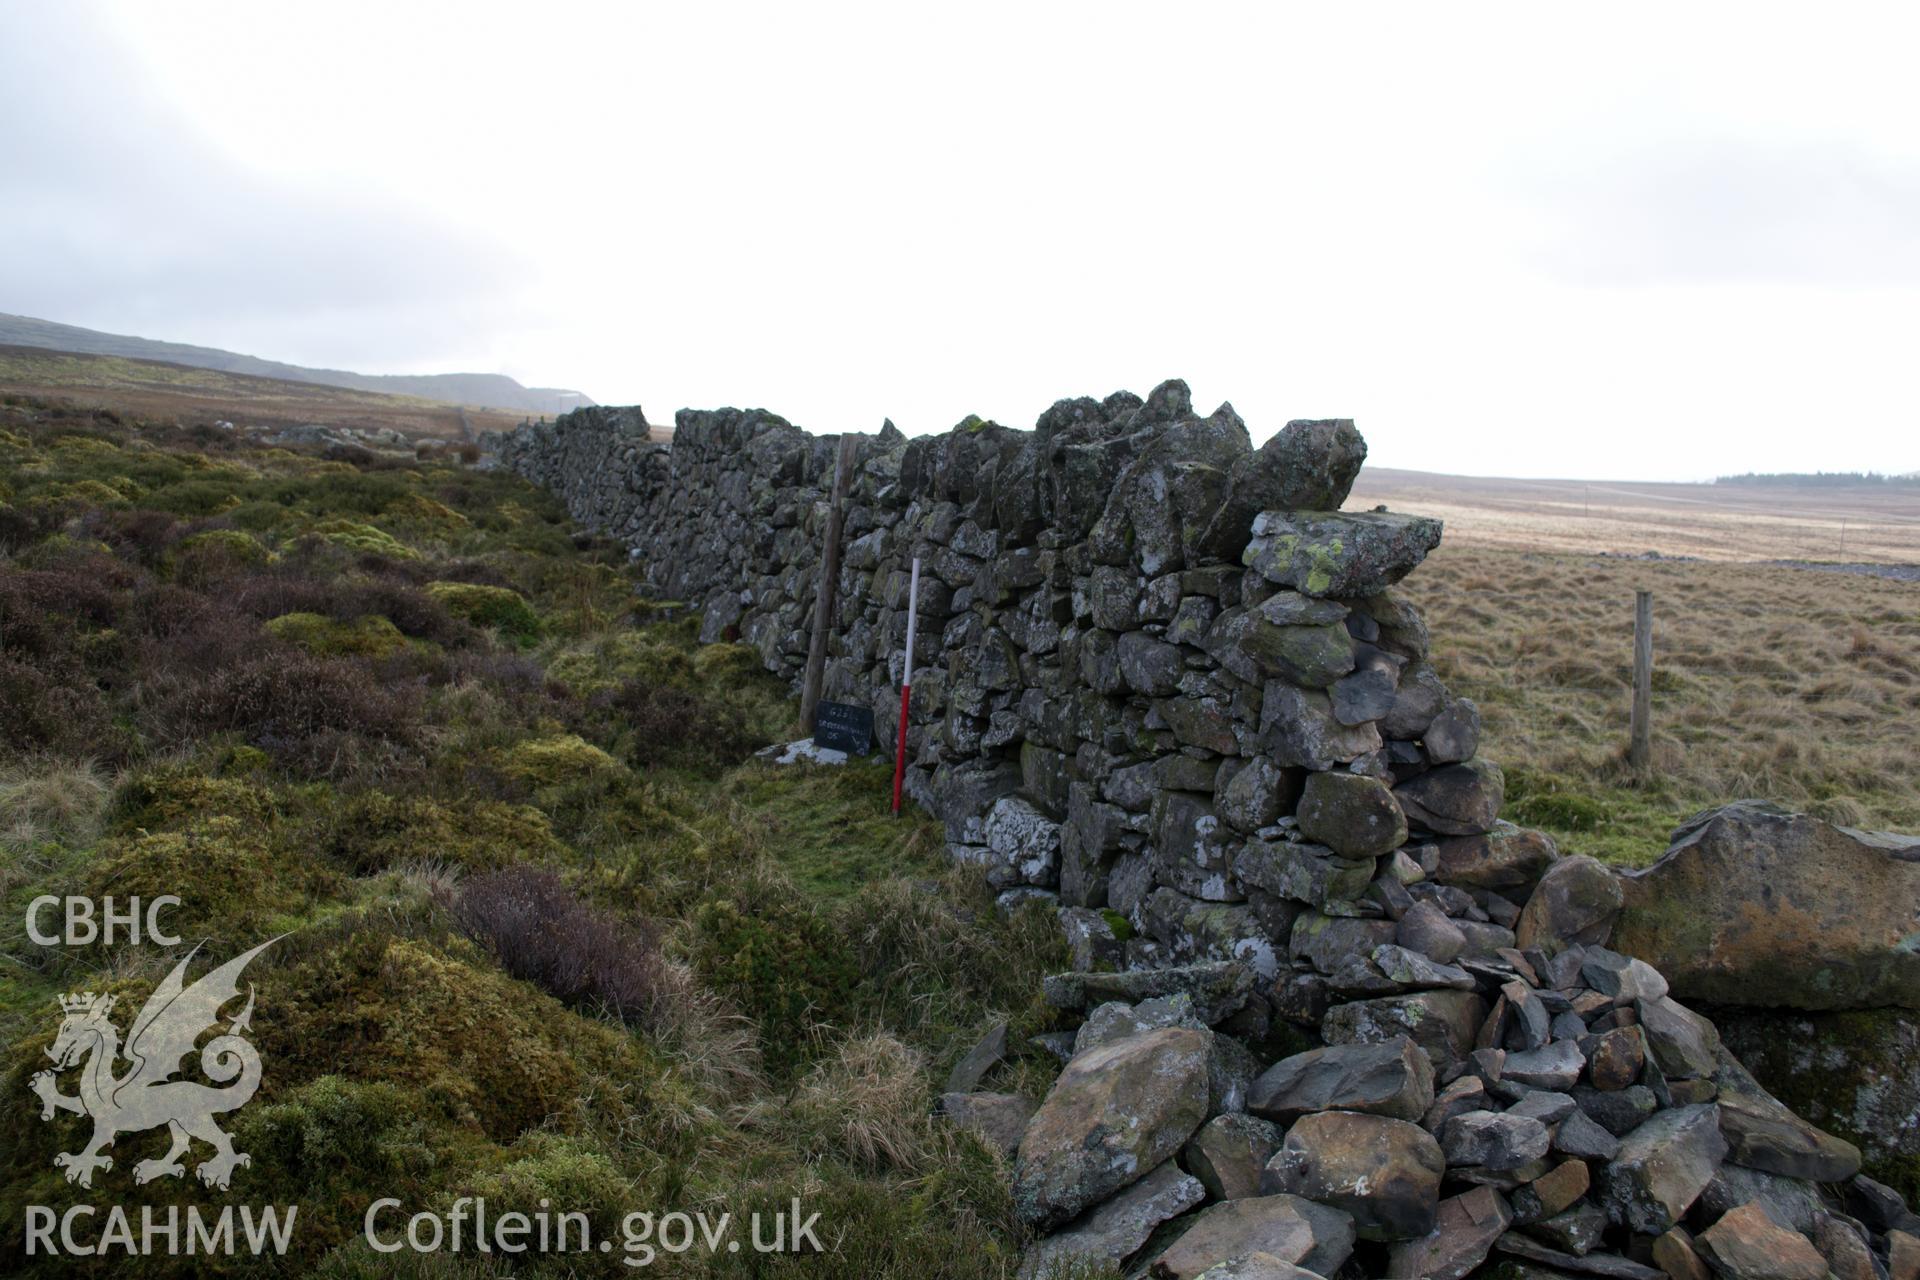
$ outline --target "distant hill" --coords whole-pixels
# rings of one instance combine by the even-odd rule
[[[288,428],[315,425],[363,430],[390,429],[416,439],[469,440],[480,432],[509,430],[527,417],[524,412],[458,405],[418,396],[395,395],[311,382],[269,378],[133,357],[64,352],[35,347],[0,345],[0,395],[114,411],[133,418],[198,423],[230,422],[240,427]]]
[[[500,374],[368,375],[339,370],[308,368],[212,348],[106,333],[29,317],[0,313],[0,345],[160,361],[218,371],[386,394],[419,397],[454,404],[549,416],[596,402],[579,392],[566,389],[524,387],[512,378]]]
[[[1920,472],[1896,475],[1873,472],[1817,472],[1813,473],[1749,473],[1719,477],[1713,482],[1717,485],[1815,487],[1844,487],[1870,485],[1920,486]]]

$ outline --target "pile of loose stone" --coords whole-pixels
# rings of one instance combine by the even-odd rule
[[[1479,755],[1480,714],[1439,680],[1422,618],[1393,587],[1439,542],[1439,522],[1395,513],[1341,511],[1366,449],[1350,421],[1294,421],[1257,449],[1230,405],[1202,418],[1177,380],[1150,393],[1058,401],[1026,432],[970,418],[946,433],[909,440],[890,427],[858,441],[826,680],[827,696],[873,707],[882,750],[892,749],[912,562],[922,564],[907,788],[944,823],[954,859],[981,866],[1008,910],[1037,899],[1058,910],[1075,962],[1046,992],[1080,1027],[1046,1039],[1067,1065],[1043,1106],[978,1088],[1006,1043],[989,1040],[955,1071],[943,1109],[1012,1150],[1019,1211],[1036,1232],[1029,1273],[1078,1258],[1176,1277],[1563,1275],[1920,1278],[1920,1225],[1888,1190],[1858,1177],[1859,1152],[1803,1122],[1765,1093],[1650,967],[1606,949],[1624,892],[1611,871],[1499,819],[1503,776]],[[596,407],[486,442],[499,461],[559,493],[576,519],[626,540],[654,591],[700,611],[703,640],[743,640],[780,674],[799,676],[818,579],[836,446],[761,410],[681,411],[672,443],[651,442],[637,413]]]
[[[1008,1095],[956,1091],[942,1101],[947,1113],[1004,1144],[1013,1156],[1017,1210],[1040,1236],[1023,1262],[1028,1277],[1087,1262],[1175,1280],[1279,1280],[1284,1277],[1556,1277],[1908,1280],[1920,1274],[1920,1221],[1890,1189],[1860,1175],[1857,1150],[1797,1118],[1751,1079],[1704,1018],[1675,1001],[1658,971],[1603,946],[1621,902],[1612,873],[1587,858],[1471,859],[1443,846],[1419,846],[1370,883],[1358,913],[1294,941],[1303,968],[1269,984],[1233,960],[1118,973],[1092,969],[1049,980],[1048,1000],[1087,1015],[1073,1037],[1050,1042],[1067,1064],[1042,1106]],[[1267,1063],[1268,1023],[1309,1025],[1319,1045]],[[963,1062],[950,1086],[975,1089],[1005,1040]]]

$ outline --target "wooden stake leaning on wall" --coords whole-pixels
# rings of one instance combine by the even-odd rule
[[[917,618],[917,590],[921,559],[914,557],[911,564],[906,640],[903,666],[892,802],[892,812],[897,818],[901,809],[903,780],[907,753],[911,686],[913,673],[914,636]]]
[[[1652,669],[1653,661],[1652,612],[1652,592],[1639,589],[1636,593],[1633,685],[1628,762],[1635,770],[1645,770],[1650,762]]]
[[[800,732],[810,735],[814,732],[815,715],[821,698],[828,639],[835,608],[841,553],[841,541],[846,498],[851,485],[858,437],[848,432],[840,437],[836,456],[835,473],[821,562],[821,575],[816,594],[812,633],[803,687]]]

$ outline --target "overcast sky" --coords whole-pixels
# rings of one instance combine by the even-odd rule
[[[1293,417],[1353,416],[1381,465],[1497,475],[1688,479],[1739,470],[1920,469],[1920,139],[1919,12],[1907,5],[1128,5],[781,5],[69,4],[0,4],[0,311],[367,372],[499,371],[669,416],[676,406],[763,405],[815,430],[941,430],[971,412],[1024,427],[1053,399],[1186,378],[1203,408],[1231,399],[1260,440]]]

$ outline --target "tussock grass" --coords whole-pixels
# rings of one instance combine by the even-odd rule
[[[0,771],[0,847],[14,856],[53,840],[68,845],[84,845],[98,835],[114,781],[93,761],[53,761],[19,764]]]
[[[862,1167],[915,1171],[929,1164],[940,1142],[930,1117],[931,1101],[923,1056],[890,1034],[877,1032],[845,1038],[801,1079],[786,1113],[804,1145],[834,1148]]]

